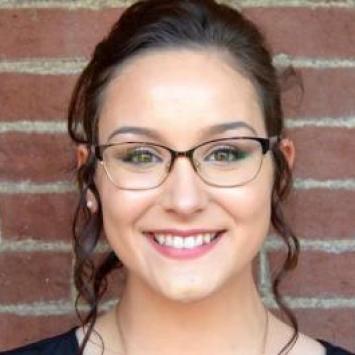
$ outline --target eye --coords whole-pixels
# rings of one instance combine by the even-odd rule
[[[136,164],[140,164],[157,163],[162,161],[162,159],[156,154],[151,150],[146,148],[147,147],[143,147],[139,148],[129,149],[125,152],[121,158],[123,162]]]
[[[222,162],[235,162],[239,160],[241,160],[247,157],[248,156],[248,152],[241,149],[237,147],[227,145],[229,146],[222,146],[216,147],[210,152],[209,153],[207,157],[207,160],[211,161]]]

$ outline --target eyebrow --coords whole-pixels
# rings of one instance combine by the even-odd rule
[[[223,133],[226,131],[238,128],[246,128],[256,135],[258,135],[256,131],[252,126],[247,123],[243,121],[235,121],[231,122],[228,122],[211,126],[202,130],[204,136],[205,135],[210,135],[214,134]]]
[[[246,128],[256,135],[258,135],[256,131],[252,126],[247,123],[243,121],[234,121],[232,122],[228,122],[214,125],[209,127],[202,130],[202,136],[206,136],[216,134],[223,133],[226,131],[238,128]],[[143,135],[150,138],[158,140],[163,140],[159,133],[155,130],[144,127],[130,126],[124,126],[114,130],[109,136],[108,141],[117,135],[124,134],[129,134],[127,133],[134,134]]]
[[[144,135],[151,138],[156,139],[161,139],[160,134],[155,131],[151,129],[143,127],[131,126],[125,126],[114,130],[108,137],[108,141],[115,136],[121,134],[129,134],[127,133],[133,134]]]

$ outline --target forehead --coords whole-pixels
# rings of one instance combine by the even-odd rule
[[[187,140],[193,140],[210,126],[226,122],[241,121],[253,127],[257,134],[261,135],[266,134],[258,96],[254,86],[248,78],[230,64],[231,60],[215,50],[165,49],[145,53],[131,59],[119,68],[116,74],[107,87],[102,97],[101,109],[99,123],[99,142],[106,142],[112,131],[120,127],[131,126],[148,128],[159,132],[168,141],[182,135]]]

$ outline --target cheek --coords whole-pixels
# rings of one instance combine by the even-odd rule
[[[267,232],[270,222],[272,185],[273,181],[271,167],[267,166],[267,169],[262,169],[256,179],[246,185],[232,189],[224,191],[217,196],[219,203],[232,218],[237,228],[242,228],[249,231],[259,233]]]
[[[119,189],[104,177],[99,182],[98,187],[101,201],[103,217],[103,224],[106,237],[112,248],[117,251],[128,248],[130,244],[137,235],[137,231],[139,228],[139,222],[150,206],[153,198],[152,191],[132,191]]]

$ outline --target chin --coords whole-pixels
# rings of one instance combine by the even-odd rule
[[[198,283],[198,280],[190,279],[192,280],[181,282],[176,282],[173,284],[169,285],[168,289],[160,290],[160,291],[166,298],[176,302],[185,303],[190,303],[199,301],[204,299],[213,293],[214,290],[211,287],[211,285],[202,285]]]
[[[210,293],[206,292],[201,292],[201,290],[188,289],[184,289],[174,293],[175,294],[165,294],[166,297],[175,302],[180,303],[186,304],[198,302],[208,297]]]

